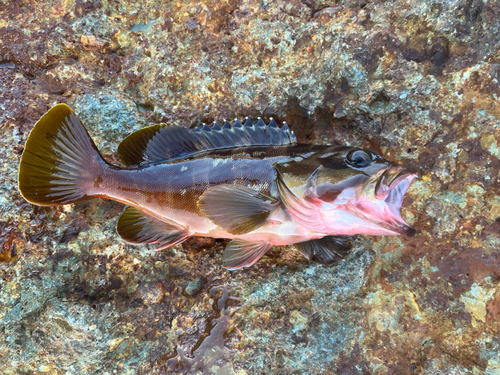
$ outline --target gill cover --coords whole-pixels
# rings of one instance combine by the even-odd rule
[[[289,214],[301,225],[313,231],[328,233],[322,218],[326,209],[333,209],[332,204],[343,191],[350,188],[361,186],[370,178],[389,166],[389,162],[377,155],[362,149],[350,147],[332,147],[319,153],[305,154],[275,165],[277,176],[276,182],[279,195]]]
[[[388,167],[390,163],[378,155],[362,149],[350,147],[332,147],[320,153],[299,156],[287,161],[279,163],[275,166],[281,179],[281,182],[286,184],[296,195],[304,198],[311,202],[318,201],[332,203],[345,189],[361,185],[372,176],[376,175],[379,171]]]

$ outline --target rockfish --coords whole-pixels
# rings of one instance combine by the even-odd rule
[[[272,118],[267,126],[261,118],[255,125],[251,121],[217,124],[190,129],[175,125],[154,125],[134,132],[120,143],[117,153],[125,167],[110,164],[101,155],[77,115],[66,104],[57,104],[36,123],[27,140],[19,168],[19,190],[27,201],[41,206],[63,205],[98,197],[111,199],[128,205],[118,220],[117,231],[125,241],[135,244],[156,244],[162,249],[181,243],[191,236],[200,236],[231,239],[224,253],[225,266],[229,269],[251,266],[273,246],[294,244],[308,260],[330,265],[344,257],[352,246],[348,236],[357,234],[374,235],[412,235],[416,232],[402,219],[399,211],[405,193],[417,175],[392,164],[379,155],[361,148],[297,144],[295,136],[286,123],[280,128]]]

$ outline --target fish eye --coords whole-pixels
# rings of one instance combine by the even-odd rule
[[[355,150],[357,151],[352,151],[348,154],[346,159],[349,164],[356,168],[361,168],[366,167],[371,164],[372,159],[370,155],[366,152],[362,150]]]

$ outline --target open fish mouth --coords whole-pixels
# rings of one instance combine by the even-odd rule
[[[353,214],[375,225],[387,234],[401,234],[407,236],[414,236],[415,230],[406,223],[402,217],[400,211],[405,194],[417,176],[417,173],[407,171],[399,167],[392,166],[384,171],[375,184],[375,188],[374,195],[371,199],[367,197],[359,200],[353,205],[347,208]]]
[[[402,205],[405,194],[418,174],[405,170],[400,167],[391,167],[386,170],[379,179],[375,187],[375,195],[376,199],[385,203],[385,209],[381,212],[386,225],[393,227],[396,232],[408,236],[412,236],[415,234],[415,230],[406,223],[401,216],[400,209]]]

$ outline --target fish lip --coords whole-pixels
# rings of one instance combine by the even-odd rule
[[[407,186],[402,195],[404,195],[414,179],[418,177],[418,173],[412,172],[409,171],[396,166],[391,166],[384,171],[377,181],[375,188],[375,197],[380,200],[385,200],[389,196],[391,192],[403,182],[407,181]]]
[[[416,234],[416,230],[410,226],[405,222],[401,218],[401,221],[394,221],[390,224],[388,226],[394,230],[397,234],[399,234],[403,235],[407,237],[411,237],[415,235]]]
[[[408,237],[414,236],[416,232],[415,229],[408,225],[401,216],[400,209],[402,205],[405,194],[413,182],[418,176],[418,174],[414,172],[410,172],[403,169],[389,180],[389,186],[388,184],[389,191],[384,200],[391,214],[390,220],[397,232]]]
[[[404,196],[409,188],[413,182],[418,176],[418,174],[413,172],[409,172],[404,170],[399,172],[396,176],[391,179],[389,185],[385,185],[388,187],[388,191],[383,198],[386,203],[394,205],[401,206]]]

